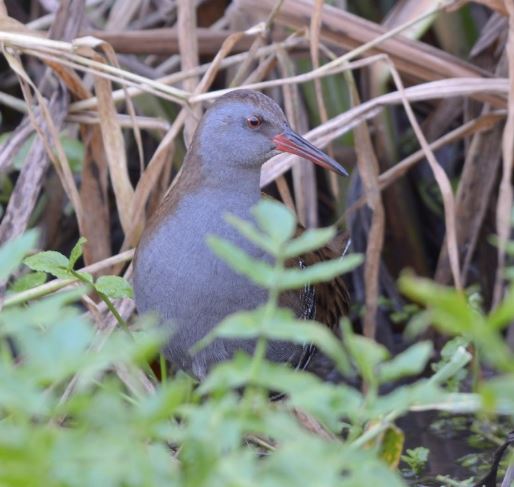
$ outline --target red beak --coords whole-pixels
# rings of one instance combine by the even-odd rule
[[[281,134],[277,135],[273,138],[273,141],[277,150],[293,154],[309,160],[314,163],[320,166],[333,171],[340,175],[349,176],[348,172],[336,161],[317,148],[290,128],[286,128]]]

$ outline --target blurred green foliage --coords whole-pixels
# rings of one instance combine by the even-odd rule
[[[131,295],[127,283],[119,278],[95,279],[74,269],[85,241],[79,241],[69,257],[53,252],[43,252],[24,259],[32,270],[81,281],[81,288],[44,297],[27,305],[9,306],[0,312],[0,485],[11,486],[281,486],[314,485],[333,486],[377,485],[406,486],[396,469],[403,449],[403,435],[393,421],[411,409],[443,404],[456,409],[471,395],[446,390],[447,382],[461,373],[471,359],[462,342],[454,346],[430,378],[416,378],[432,358],[432,343],[422,340],[393,358],[383,346],[354,333],[348,323],[343,323],[343,339],[337,338],[316,321],[298,320],[289,310],[278,308],[279,292],[328,278],[361,264],[361,257],[351,256],[300,271],[285,268],[286,259],[325,244],[333,235],[333,230],[313,230],[293,239],[296,220],[289,210],[275,202],[265,200],[254,209],[256,226],[229,216],[228,220],[245,236],[274,257],[274,265],[258,262],[230,243],[213,236],[208,241],[215,252],[238,271],[269,290],[269,300],[257,310],[237,313],[224,320],[198,347],[217,337],[245,336],[258,339],[255,355],[240,354],[215,368],[198,388],[188,376],[178,374],[155,384],[154,393],[143,393],[141,388],[127,386],[127,376],[138,377],[136,371],[154,356],[166,337],[143,322],[132,328],[130,336],[117,328],[107,340],[81,311],[75,301],[92,287],[109,299]],[[514,391],[513,362],[509,350],[486,351],[502,342],[499,332],[514,316],[514,306],[507,300],[497,311],[486,316],[468,303],[462,294],[407,275],[400,282],[406,293],[428,307],[431,322],[449,333],[462,335],[480,348],[480,354],[503,374],[480,386],[479,396],[474,395],[475,413],[505,411],[507,402],[512,415]],[[314,375],[265,360],[266,343],[269,338],[313,343],[333,361],[343,377],[361,376],[365,393],[349,386],[324,382]],[[0,277],[5,279],[14,272],[36,242],[36,233],[30,232],[0,249]],[[409,382],[386,394],[379,394],[380,385],[411,376]],[[292,411],[302,412],[316,428],[307,428]],[[287,395],[280,401],[269,401],[270,391]],[[420,456],[407,452],[406,458],[420,466]]]

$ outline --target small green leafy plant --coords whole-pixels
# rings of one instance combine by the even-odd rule
[[[24,259],[24,263],[35,272],[24,276],[25,282],[32,284],[39,280],[39,276],[49,274],[61,279],[67,279],[76,280],[85,284],[93,288],[122,326],[126,327],[126,325],[114,306],[111,299],[127,297],[133,297],[133,291],[131,286],[127,280],[119,276],[101,276],[94,281],[92,274],[82,271],[78,271],[74,269],[77,262],[83,254],[83,248],[86,242],[85,238],[81,237],[71,251],[69,258],[59,252],[53,251],[48,251],[40,252]]]
[[[401,460],[406,463],[410,471],[416,476],[420,474],[426,466],[428,460],[429,454],[429,450],[424,447],[419,447],[412,449],[407,449],[406,454],[401,456]]]

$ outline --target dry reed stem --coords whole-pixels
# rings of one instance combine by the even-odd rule
[[[362,120],[372,118],[383,106],[402,103],[402,95],[397,91],[367,101],[335,117],[305,134],[306,138],[323,148],[328,142],[346,133]],[[421,101],[459,96],[468,96],[478,91],[492,93],[506,93],[508,88],[507,80],[499,79],[489,79],[485,85],[483,79],[460,79],[441,80],[418,85],[404,89],[403,95],[408,102]],[[279,155],[264,164],[261,173],[261,187],[267,185],[275,178],[287,171],[293,165],[294,157],[287,155]],[[358,63],[360,65],[382,59],[382,55],[378,55]]]
[[[190,70],[195,68],[199,65],[198,44],[197,36],[193,34],[196,32],[196,3],[189,0],[177,0],[178,16],[178,32],[181,67],[182,70]],[[186,145],[189,145],[192,139],[194,131],[201,116],[201,106],[197,106],[186,116],[184,133]],[[184,90],[190,92],[194,91],[199,81],[198,75],[184,80],[183,85]]]
[[[511,0],[504,0],[505,7],[509,15],[509,26],[508,37],[506,47],[508,62],[509,86],[509,98],[507,119],[503,135],[502,144],[503,166],[497,205],[496,220],[498,239],[498,262],[495,281],[493,300],[493,306],[495,307],[500,303],[503,293],[504,272],[505,262],[505,254],[510,232],[511,224],[511,217],[513,200],[512,179],[514,156],[514,5]]]
[[[43,60],[47,58],[63,64],[67,62],[77,69],[94,73],[123,84],[133,84],[141,90],[161,96],[180,104],[186,103],[187,92],[164,84],[123,69],[100,62],[82,55],[83,51],[89,53],[91,46],[103,41],[89,37],[77,38],[72,43],[42,38],[35,35],[31,35],[0,31],[0,42],[8,46],[38,57]]]
[[[506,115],[507,111],[497,111],[477,118],[469,121],[429,144],[430,150],[435,151],[447,145],[481,132],[487,131],[494,127],[497,123],[504,119]],[[406,174],[414,165],[423,160],[426,156],[422,148],[383,172],[379,177],[379,187],[382,192],[399,178]],[[358,200],[353,203],[339,220],[347,219],[353,213],[364,206],[366,202],[365,196],[361,196]]]
[[[128,232],[132,224],[131,207],[134,195],[134,190],[130,181],[127,164],[125,145],[122,131],[117,118],[117,113],[112,96],[112,87],[111,82],[100,76],[95,76],[95,91],[99,100],[98,111],[104,150],[109,170],[110,177],[115,197],[116,204],[122,228],[125,234]],[[104,57],[99,55],[91,48],[88,55],[99,62],[107,62]],[[98,47],[98,43],[94,42],[95,47]]]
[[[279,176],[275,181],[278,190],[282,201],[286,206],[296,214],[297,212],[293,198],[288,185],[287,181],[284,176]]]
[[[132,126],[134,138],[138,151],[141,173],[144,169],[144,159],[142,137],[139,129],[135,121],[136,117],[136,111],[131,97],[128,95],[126,86],[122,85],[122,89],[125,96],[125,101],[129,117],[132,119]],[[118,69],[121,69],[115,52],[110,44],[103,42],[94,42],[91,47],[96,50],[101,50],[104,59],[100,58],[100,61],[107,60],[110,64]],[[113,104],[112,93],[112,87],[111,85],[110,96]],[[117,114],[115,109],[113,113]]]
[[[400,33],[426,18],[430,17],[452,2],[437,2],[437,7],[421,16],[391,30],[387,30],[381,26],[336,8],[325,5],[322,14],[323,21],[321,35],[323,41],[335,44],[350,51],[344,56],[322,67],[328,70],[332,69],[338,64],[346,62],[357,56],[366,55],[372,55],[378,52],[388,54],[392,59],[396,66],[402,73],[412,75],[422,80],[432,80],[440,78],[452,77],[487,76],[486,72],[443,51],[423,43],[396,36]],[[287,0],[277,19],[278,23],[295,28],[306,27],[312,14],[312,3],[305,0]],[[248,0],[240,0],[240,4],[244,7],[266,11],[270,9],[271,0],[262,0],[257,4]]]
[[[171,124],[166,120],[156,117],[137,115],[128,115],[117,113],[118,124],[123,128],[133,128],[135,126],[141,130],[153,130],[165,132],[169,130]],[[99,125],[100,121],[97,112],[84,110],[76,114],[72,113],[66,116],[65,121],[71,123],[80,123],[88,125]],[[28,113],[27,105],[25,101],[7,93],[0,93],[0,103],[14,110],[24,114]],[[4,170],[4,165],[11,162],[13,155],[0,160],[0,171]],[[61,70],[59,76],[65,83],[69,89],[71,89],[69,85],[63,77]],[[33,130],[29,125],[26,129],[29,135]],[[54,71],[58,70],[58,65],[51,65]],[[4,146],[2,146],[2,151],[4,150]],[[90,99],[91,95],[86,98]]]
[[[388,59],[388,63],[396,86],[402,97],[402,101],[410,123],[423,150],[426,158],[431,168],[442,195],[444,209],[447,238],[448,252],[454,283],[458,290],[462,289],[456,228],[455,199],[448,176],[435,157],[417,121],[411,106],[404,94],[404,88],[400,76],[392,62]]]
[[[365,299],[365,312],[363,326],[363,334],[368,338],[374,339],[376,334],[376,315],[378,310],[379,296],[379,283],[381,255],[384,241],[385,223],[385,213],[378,184],[379,166],[366,122],[364,120],[354,128],[354,135],[359,175],[361,179],[367,205],[372,212],[370,228],[367,237],[364,267]],[[350,89],[352,104],[360,103],[355,83],[351,73],[346,73],[345,78]]]
[[[293,187],[298,218],[301,224],[307,228],[311,228],[316,227],[318,223],[317,198],[317,190],[314,164],[296,156],[296,163],[292,166]],[[282,88],[284,98],[285,114],[294,129],[300,132],[304,132],[308,126],[306,116],[300,101],[300,94],[297,85],[284,85]],[[294,66],[284,49],[277,49],[277,57],[281,75],[291,74],[294,70]]]
[[[314,12],[311,20],[309,33],[310,41],[310,52],[313,69],[319,68],[320,64],[319,56],[320,44],[321,16],[322,9],[324,4],[324,0],[315,0]],[[328,114],[324,100],[321,80],[317,77],[314,81],[315,94],[321,123],[326,123],[328,120]],[[330,172],[328,175],[331,190],[336,200],[337,200],[339,193],[339,185],[338,176],[334,173]],[[334,152],[330,143],[326,150],[330,156],[334,158]]]
[[[12,69],[18,77],[20,85],[28,110],[29,117],[34,128],[40,137],[48,157],[53,163],[55,169],[60,179],[64,189],[74,208],[78,221],[79,227],[81,227],[82,217],[82,208],[77,188],[66,155],[62,146],[58,132],[54,123],[50,112],[46,100],[32,81],[24,69],[20,59],[3,45],[3,54]],[[31,88],[36,97],[41,116],[44,121],[46,129],[41,126],[37,116],[33,109],[32,97],[30,90]]]
[[[198,66],[197,68],[184,72],[173,73],[154,81],[165,86],[175,83],[178,83],[190,77],[205,73],[210,69],[212,62]],[[256,51],[256,55],[265,56],[275,52],[277,46],[281,46],[287,49],[292,49],[304,43],[302,39],[292,37],[280,43],[269,46],[264,46]],[[95,109],[97,106],[97,100],[95,96],[89,99],[72,103],[70,107],[70,112],[79,112],[85,110]],[[239,53],[225,58],[220,63],[219,68],[228,68],[242,62],[246,57],[246,53]],[[128,96],[134,97],[146,92],[137,85],[127,87]],[[113,91],[113,99],[116,101],[123,101],[125,95],[122,89]],[[235,36],[240,33],[234,33]]]

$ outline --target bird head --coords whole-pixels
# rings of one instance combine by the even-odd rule
[[[223,167],[258,169],[268,159],[281,152],[294,154],[341,175],[348,175],[347,171],[336,161],[327,155],[291,128],[280,106],[273,100],[264,94],[250,90],[234,90],[220,97],[207,111],[195,135],[204,159]]]

